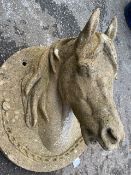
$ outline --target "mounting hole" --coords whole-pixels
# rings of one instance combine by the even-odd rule
[[[23,61],[22,64],[24,66],[28,65],[27,64],[27,62]]]

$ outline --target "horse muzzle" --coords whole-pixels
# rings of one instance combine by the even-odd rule
[[[103,148],[103,149],[108,150],[112,150],[118,148],[122,143],[125,137],[125,135],[124,130],[122,126],[120,127],[116,127],[118,126],[114,127],[110,126],[111,127],[105,127],[101,130],[101,134],[99,139],[98,140],[98,141]]]

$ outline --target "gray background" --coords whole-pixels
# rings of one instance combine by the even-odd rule
[[[76,169],[71,165],[59,171],[50,173],[35,173],[24,170],[11,163],[1,152],[0,155],[0,175],[35,175],[39,174],[44,175],[127,175],[131,174],[130,170],[131,168],[131,98],[131,32],[126,25],[123,13],[123,9],[130,0],[1,0],[0,3],[0,64],[2,64],[10,55],[23,48],[35,45],[50,45],[54,41],[59,38],[74,36],[77,36],[89,17],[91,10],[99,6],[101,10],[101,15],[100,30],[104,32],[111,19],[115,14],[118,18],[119,27],[118,30],[118,34],[116,40],[116,46],[118,53],[118,62],[119,66],[118,79],[115,83],[114,88],[114,95],[120,115],[125,127],[126,134],[126,138],[121,148],[112,152],[103,151],[99,145],[90,145],[81,157],[81,163]]]

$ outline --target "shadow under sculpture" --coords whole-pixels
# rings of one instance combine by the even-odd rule
[[[57,157],[68,150],[77,140],[82,135],[86,145],[93,141],[97,141],[106,150],[111,150],[118,147],[124,138],[124,131],[123,126],[117,111],[115,103],[113,99],[113,82],[116,76],[117,70],[117,56],[113,41],[115,39],[117,31],[117,20],[115,16],[105,33],[95,32],[99,23],[100,10],[96,9],[92,14],[89,20],[77,38],[62,39],[57,41],[49,47],[35,47],[24,49],[16,55],[18,59],[24,61],[22,62],[24,69],[24,74],[21,74],[20,80],[22,104],[21,107],[24,111],[23,118],[27,128],[31,131],[37,133],[44,147],[52,154]],[[48,168],[48,161],[45,167],[38,167],[39,169],[24,165],[23,166],[19,163],[15,161],[15,163],[27,169],[38,171],[52,171],[63,167],[70,163],[75,158],[79,155],[75,152],[76,156],[68,155],[68,157],[72,157],[72,159],[59,160],[55,165],[50,165],[54,168]],[[79,151],[80,155],[84,150],[85,146]]]

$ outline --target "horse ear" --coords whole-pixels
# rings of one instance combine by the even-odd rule
[[[60,62],[59,52],[60,51],[56,48],[52,46],[50,49],[49,56],[50,65],[53,72],[54,73],[56,73],[57,63],[59,60]]]
[[[78,37],[76,42],[77,46],[81,46],[82,44],[82,46],[87,43],[87,42],[91,40],[92,36],[95,34],[98,24],[99,24],[100,10],[98,7],[92,14],[89,20],[82,31],[80,33]]]
[[[118,18],[114,17],[111,22],[111,23],[105,33],[107,36],[113,40],[116,38],[117,30],[118,26],[117,28],[117,19]]]

